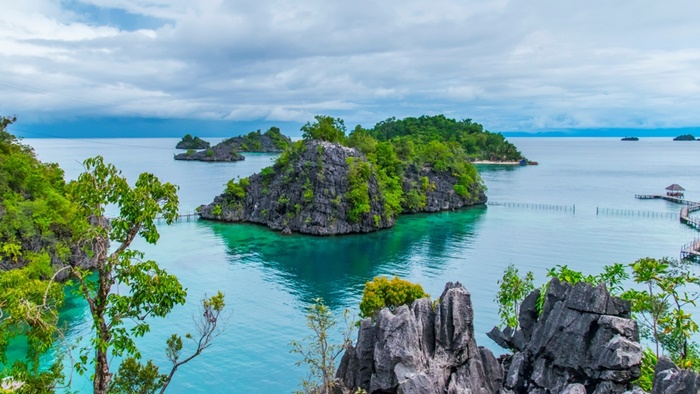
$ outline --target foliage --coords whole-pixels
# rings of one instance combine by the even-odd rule
[[[217,204],[216,204],[212,210],[212,214],[216,216],[220,216],[223,212],[221,205]]]
[[[210,148],[208,148],[205,153],[206,157],[213,157],[215,154],[214,150]]]
[[[368,281],[365,286],[362,300],[360,304],[360,316],[364,318],[370,317],[374,318],[381,309],[386,307],[392,310],[401,305],[410,305],[417,299],[429,297],[420,284],[415,284],[395,276],[391,281],[385,277],[375,277],[372,281]]]
[[[369,130],[370,134],[379,141],[386,141],[401,137],[409,136],[416,146],[424,146],[433,141],[439,141],[444,144],[449,145],[454,144],[458,146],[469,156],[476,159],[482,159],[515,161],[523,158],[522,154],[499,133],[494,133],[484,130],[483,126],[468,119],[458,121],[447,118],[443,115],[435,116],[422,116],[418,118],[409,117],[401,120],[390,118],[375,125],[373,129]]]
[[[638,260],[631,265],[633,278],[635,282],[645,286],[645,290],[628,290],[622,296],[631,301],[633,313],[640,324],[642,336],[654,343],[656,356],[660,356],[660,347],[667,351],[673,360],[681,366],[685,366],[689,360],[692,365],[697,358],[697,351],[689,341],[692,335],[698,332],[698,325],[693,321],[692,316],[686,309],[689,305],[694,305],[700,294],[695,287],[700,284],[700,278],[692,273],[692,268],[689,262],[670,259],[666,258],[659,260],[647,257]]]
[[[210,147],[210,143],[201,139],[201,138],[196,136],[194,137],[188,133],[181,140],[176,146],[180,149],[188,149],[192,150],[197,149],[205,149]],[[186,153],[189,155],[189,151]]]
[[[229,196],[234,199],[243,199],[246,195],[247,190],[249,186],[249,178],[246,177],[239,180],[238,182],[234,179],[229,180],[226,188],[225,193]]]
[[[130,394],[134,393],[143,394],[152,394],[157,392],[165,383],[166,376],[159,373],[159,368],[150,359],[145,366],[140,363],[133,357],[129,357],[122,362],[109,387],[108,393],[113,394]]]
[[[4,367],[0,374],[0,378],[9,385],[13,382],[19,382],[28,392],[49,392],[57,384],[63,380],[61,356],[49,364],[41,357],[53,347],[55,339],[60,333],[58,329],[58,309],[63,303],[63,295],[62,286],[56,283],[48,255],[44,254],[42,258],[36,259],[24,268],[0,272],[0,362]],[[26,337],[26,351],[24,359],[9,360],[7,354],[10,344]]]
[[[6,131],[6,127],[12,124],[14,119],[0,117],[0,262],[5,268],[14,267],[23,267],[47,252],[54,260],[67,261],[71,254],[70,248],[72,231],[71,221],[77,210],[76,204],[64,195],[66,187],[62,171],[56,164],[47,164],[39,161],[30,147],[22,144],[12,135]]]
[[[130,248],[131,243],[138,237],[151,244],[157,243],[159,236],[155,223],[156,216],[162,216],[169,225],[177,218],[177,188],[169,183],[161,183],[153,174],[142,173],[132,187],[114,166],[105,163],[100,156],[84,161],[86,171],[69,185],[71,198],[79,204],[79,214],[76,220],[91,218],[92,225],[84,225],[75,240],[93,253],[96,268],[94,277],[89,271],[78,268],[72,269],[79,283],[79,291],[87,301],[93,323],[91,344],[95,355],[91,358],[84,352],[75,367],[78,373],[85,373],[89,364],[94,367],[93,386],[94,393],[106,393],[112,378],[108,356],[140,358],[140,353],[134,342],[134,338],[142,336],[149,331],[148,317],[165,317],[174,306],[185,303],[186,292],[175,276],[169,274],[153,260],[143,260],[144,254]],[[106,224],[105,208],[109,204],[120,212]],[[108,249],[110,243],[115,247]]]
[[[499,313],[501,320],[501,325],[513,328],[519,328],[518,318],[520,305],[524,299],[530,292],[534,291],[533,279],[533,274],[529,271],[521,277],[517,268],[512,264],[507,267],[504,273],[502,279],[498,280],[499,288],[496,298],[499,308]]]
[[[652,349],[648,348],[644,348],[642,355],[640,377],[633,382],[646,392],[651,392],[653,386],[654,374],[656,365],[658,360],[656,355]]]
[[[333,118],[329,116],[317,115],[314,123],[307,122],[301,129],[303,138],[306,140],[314,139],[331,142],[343,142],[345,139],[346,128],[342,119],[338,118]]]
[[[371,209],[370,205],[368,181],[370,176],[370,166],[367,162],[353,158],[347,158],[347,163],[349,167],[347,178],[349,182],[349,189],[346,195],[346,200],[349,205],[348,217],[350,221],[356,223],[360,221],[361,215],[369,213]]]
[[[350,321],[350,310],[344,310],[343,317],[346,327],[341,334],[344,341],[339,344],[331,343],[329,339],[332,330],[337,324],[330,308],[324,304],[322,299],[318,298],[308,307],[307,324],[312,333],[301,342],[291,341],[292,353],[298,354],[303,358],[295,364],[299,366],[303,364],[310,366],[309,376],[302,381],[302,389],[297,393],[331,393],[336,384],[334,376],[336,370],[335,361],[352,343],[351,337],[353,325]]]

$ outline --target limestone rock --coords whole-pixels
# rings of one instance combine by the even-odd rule
[[[448,283],[436,307],[427,298],[416,300],[411,307],[401,306],[393,313],[387,309],[381,310],[375,322],[367,319],[362,322],[356,346],[348,349],[343,357],[336,376],[347,389],[363,388],[370,393],[498,393],[502,385],[503,371],[495,356],[487,349],[478,347],[474,339],[473,312],[470,295],[460,283]]]
[[[632,388],[629,382],[639,376],[642,353],[636,321],[629,319],[630,309],[629,303],[610,295],[603,285],[597,287],[581,282],[572,286],[555,278],[549,283],[541,316],[537,319],[536,302],[539,292],[533,292],[522,303],[520,311],[521,329],[516,332],[504,330],[499,334],[493,331],[488,335],[500,344],[505,342],[507,348],[516,350],[505,376],[505,387],[517,393],[536,392],[557,393],[561,392],[622,393]]]
[[[653,385],[651,394],[695,394],[700,392],[700,377],[696,372],[689,370],[681,369],[674,365],[672,361],[662,356],[658,361],[655,370]]]

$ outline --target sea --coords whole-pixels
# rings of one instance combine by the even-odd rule
[[[151,359],[164,370],[168,370],[164,341],[172,334],[193,333],[201,299],[218,291],[225,293],[228,318],[225,330],[202,355],[180,368],[168,389],[168,393],[293,393],[309,370],[296,364],[301,357],[291,352],[290,342],[302,340],[311,334],[306,321],[306,309],[316,298],[322,298],[339,320],[346,309],[356,316],[365,283],[377,276],[395,276],[419,283],[435,300],[448,282],[461,282],[470,291],[475,313],[475,334],[478,344],[502,352],[484,333],[500,322],[495,298],[502,273],[512,263],[522,272],[532,271],[538,284],[546,281],[546,270],[560,264],[594,275],[611,263],[629,264],[644,256],[678,258],[682,245],[700,236],[699,232],[679,223],[680,206],[663,200],[638,200],[634,194],[663,194],[667,186],[676,182],[685,188],[688,200],[700,201],[700,142],[675,142],[668,138],[644,138],[637,142],[623,142],[616,138],[509,138],[527,157],[540,163],[535,166],[480,165],[479,170],[488,190],[489,205],[442,213],[406,215],[399,218],[393,228],[370,234],[323,237],[299,235],[285,236],[259,225],[218,223],[185,218],[173,225],[159,225],[160,239],[155,246],[138,241],[133,245],[181,280],[188,293],[186,305],[176,307],[167,318],[152,320],[151,331],[137,342],[145,359]],[[187,214],[221,193],[229,179],[249,176],[274,163],[274,154],[246,154],[246,160],[229,164],[174,161],[176,139],[138,139],[24,139],[42,161],[59,163],[68,179],[74,179],[83,171],[82,160],[99,154],[118,167],[132,183],[141,172],[152,172],[162,180],[179,185],[180,211]],[[85,301],[70,295],[61,313],[68,344],[89,346],[90,323]],[[91,392],[90,378],[73,374],[71,388],[80,393]],[[339,341],[340,333],[334,330],[330,338]],[[69,374],[72,359],[65,358]]]

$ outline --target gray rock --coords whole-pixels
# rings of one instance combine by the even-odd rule
[[[579,283],[573,286],[553,278],[549,284],[541,317],[535,319],[532,315],[534,295],[530,295],[523,304],[520,316],[524,318],[523,337],[530,337],[530,341],[524,341],[521,352],[515,354],[504,382],[505,387],[516,392],[532,392],[542,390],[547,393],[558,393],[575,384],[582,384],[593,393],[621,393],[632,388],[629,382],[639,376],[642,351],[636,322],[624,317],[629,314],[628,305],[608,293],[604,286],[594,287],[585,283]]]
[[[700,377],[695,371],[680,369],[668,359],[664,357],[660,357],[656,366],[655,371],[653,386],[651,394],[694,394],[699,392],[700,388]]]
[[[473,336],[473,310],[469,294],[460,283],[448,283],[434,312],[430,299],[416,300],[411,307],[401,306],[393,312],[382,308],[373,324],[368,319],[362,322],[356,347],[347,348],[336,376],[348,389],[362,388],[372,393],[498,393],[502,385],[503,373],[501,365],[488,349],[478,347]],[[370,364],[368,356],[371,352],[373,357]]]
[[[561,392],[561,394],[588,394],[584,385],[579,383],[573,383],[575,384],[570,384],[565,387]]]

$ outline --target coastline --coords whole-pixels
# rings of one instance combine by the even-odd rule
[[[475,164],[496,165],[515,165],[520,166],[522,162],[518,161],[499,161],[481,160],[477,160],[470,163]]]

